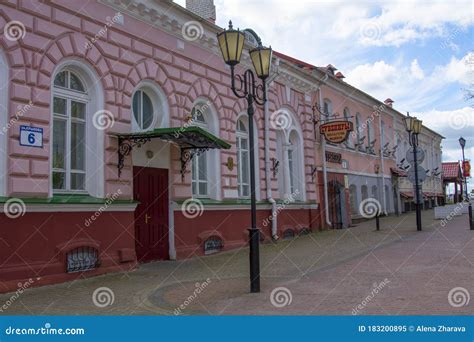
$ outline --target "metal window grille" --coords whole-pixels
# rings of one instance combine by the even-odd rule
[[[90,247],[79,247],[67,253],[67,272],[70,273],[85,271],[94,269],[98,267],[99,265],[98,251],[94,248]]]

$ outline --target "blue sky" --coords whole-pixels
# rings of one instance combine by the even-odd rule
[[[446,137],[443,146],[443,160],[461,159],[458,139],[462,134],[467,140],[466,158],[474,159],[474,102],[469,103],[464,100],[463,90],[474,83],[474,28],[473,1],[434,1],[378,1],[240,0],[230,1],[216,0],[217,24],[224,27],[231,18],[235,27],[246,28],[251,27],[261,36],[264,43],[279,51],[319,66],[324,66],[330,63],[336,66],[346,77],[347,82],[383,101],[387,97],[393,98],[395,108],[402,112],[410,111],[423,120],[424,124]],[[186,0],[176,0],[183,6]]]

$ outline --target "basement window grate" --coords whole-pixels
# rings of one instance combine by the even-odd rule
[[[291,239],[295,237],[295,234],[293,229],[286,229],[283,233],[283,239]]]
[[[71,273],[91,270],[97,268],[99,265],[98,251],[94,248],[90,247],[79,247],[67,253],[67,273]]]
[[[223,247],[223,241],[219,238],[215,237],[211,237],[204,242],[204,252],[206,255],[215,253],[221,251]]]

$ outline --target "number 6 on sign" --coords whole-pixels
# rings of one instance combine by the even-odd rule
[[[20,145],[22,146],[37,147],[42,148],[43,146],[43,128],[34,127],[22,125],[20,127]]]

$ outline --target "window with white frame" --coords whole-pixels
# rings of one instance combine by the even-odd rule
[[[208,197],[209,195],[208,178],[209,170],[208,152],[202,152],[202,153],[194,155],[192,162],[192,192],[193,196],[198,197]],[[192,120],[193,124],[206,130],[208,130],[208,125],[207,118],[203,110],[199,106],[195,106],[192,111]]]
[[[139,130],[146,130],[152,127],[154,119],[154,108],[152,100],[149,94],[144,89],[140,89],[134,92],[133,99],[133,112],[134,122]]]
[[[327,116],[332,115],[332,110],[333,110],[332,106],[332,102],[328,99],[326,99],[324,100],[323,111]]]
[[[65,192],[76,191],[81,192],[86,190],[86,127],[87,107],[89,99],[84,83],[79,76],[72,71],[65,69],[57,74],[54,80],[53,89],[53,116],[52,161],[52,179],[53,191],[58,192]]]
[[[249,138],[248,129],[245,121],[242,116],[237,123],[236,139],[237,145],[237,161],[238,183],[238,191],[239,197],[250,197],[250,171],[249,144]]]
[[[349,109],[346,107],[343,112],[344,114],[344,119],[347,121],[351,121],[351,118]],[[352,135],[353,134],[349,135],[346,142],[347,146],[351,147],[352,148],[354,147],[354,143]]]

